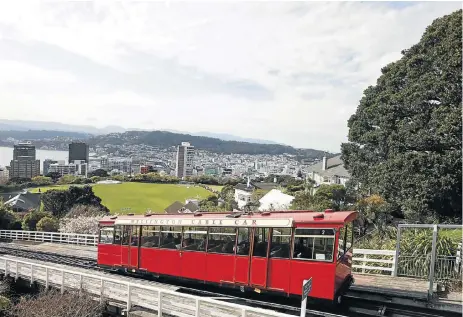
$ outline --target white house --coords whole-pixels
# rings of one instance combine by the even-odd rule
[[[249,178],[247,184],[238,184],[235,186],[234,199],[237,203],[238,204],[238,208],[241,209],[249,203],[251,202],[251,199],[252,193],[255,187],[250,183]]]
[[[350,175],[344,167],[343,161],[341,159],[341,154],[332,158],[328,158],[324,157],[322,161],[313,165],[309,166],[307,170],[307,177],[315,181],[316,185],[327,184],[340,184],[345,186],[346,182],[350,179]]]
[[[291,204],[295,197],[284,193],[276,189],[272,189],[265,195],[259,200],[260,204],[259,211],[271,210],[287,210],[290,208]]]
[[[254,183],[250,182],[249,177],[247,183],[248,184],[237,184],[235,187],[234,199],[237,203],[240,210],[249,203],[252,202],[252,194],[254,190],[259,189],[267,191],[273,189],[279,185],[276,183]]]

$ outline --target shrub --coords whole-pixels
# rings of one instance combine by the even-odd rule
[[[107,212],[96,206],[92,205],[74,205],[70,210],[68,214],[67,213],[65,217],[69,218],[84,217],[93,217],[104,216]]]
[[[41,211],[32,211],[25,215],[23,219],[22,226],[23,230],[28,230],[33,231],[37,230],[37,224],[42,218],[51,216],[50,213],[45,212]]]
[[[10,309],[9,315],[13,317],[51,317],[100,317],[104,311],[105,304],[92,299],[92,297],[84,293],[80,294],[76,292],[68,292],[61,294],[57,291],[48,291],[33,297],[22,297],[19,303]]]
[[[91,234],[95,235],[99,233],[98,228],[99,220],[102,218],[98,216],[89,217],[79,216],[77,217],[71,217],[73,218],[66,217],[61,219],[59,226],[61,232],[70,233],[87,234]]]
[[[41,220],[37,223],[37,227],[36,225],[38,231],[51,232],[57,232],[59,228],[59,224],[57,220],[54,218],[47,216],[40,219]]]
[[[10,206],[5,205],[1,199],[0,201],[0,229],[12,229],[17,222],[17,218],[13,211],[8,207]]]

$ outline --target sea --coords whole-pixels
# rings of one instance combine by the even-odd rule
[[[36,153],[36,158],[40,160],[40,167],[42,172],[43,166],[43,161],[46,159],[60,160],[64,160],[68,163],[68,151],[41,150],[37,148]],[[13,158],[13,147],[0,147],[0,166],[2,167],[10,165],[10,162]]]

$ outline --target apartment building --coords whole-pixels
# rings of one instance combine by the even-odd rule
[[[193,175],[193,168],[194,150],[194,146],[191,146],[189,142],[182,142],[177,149],[176,166],[175,175],[180,178]]]

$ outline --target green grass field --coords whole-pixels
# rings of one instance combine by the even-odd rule
[[[224,186],[220,185],[206,185],[209,186],[211,188],[220,192]]]
[[[47,186],[37,187],[29,189],[29,192],[34,193],[38,193],[40,188],[40,190],[43,193],[49,190],[55,189],[58,190],[64,190],[68,189],[70,185],[54,185],[50,186]],[[75,186],[84,186],[82,185],[72,185]]]
[[[198,199],[203,199],[213,194],[204,188],[191,186],[172,184],[157,184],[129,182],[120,184],[96,184],[92,186],[94,193],[102,199],[102,203],[110,209],[112,213],[131,213],[140,214],[145,213],[148,208],[155,212],[163,212],[165,208],[177,200],[183,203],[189,198]],[[70,185],[62,185],[58,186],[40,187],[42,193],[51,189],[67,189]],[[38,192],[38,188],[34,188],[31,192]],[[124,208],[130,208],[130,210],[121,211]]]

